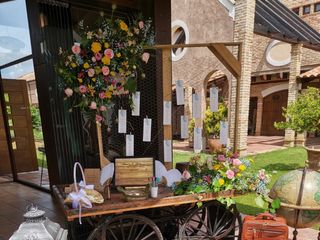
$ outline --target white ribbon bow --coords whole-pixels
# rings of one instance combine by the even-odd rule
[[[72,208],[79,208],[79,223],[82,224],[81,219],[81,217],[82,207],[87,208],[92,208],[92,204],[90,200],[88,199],[86,194],[84,190],[82,189],[78,192],[71,192],[69,195],[69,197],[72,201]]]
[[[80,188],[85,189],[94,189],[94,185],[87,185],[83,182],[85,181],[80,181],[79,184]]]

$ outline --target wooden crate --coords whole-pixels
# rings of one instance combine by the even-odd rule
[[[150,181],[150,177],[154,176],[154,162],[153,158],[115,158],[115,186],[140,186],[148,184]]]

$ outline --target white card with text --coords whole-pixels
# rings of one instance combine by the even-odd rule
[[[131,134],[127,134],[126,137],[126,156],[134,156],[134,135]]]
[[[227,145],[228,141],[228,122],[226,121],[221,121],[220,124],[220,143],[223,145]]]
[[[118,110],[118,132],[121,133],[126,133],[127,129],[127,111],[122,109]]]
[[[188,116],[184,115],[185,116],[181,116],[181,138],[184,139],[188,139],[189,137],[189,133],[188,129],[189,123]]]
[[[184,95],[183,80],[177,80],[176,83],[176,99],[177,105],[184,105]]]
[[[195,152],[199,152],[202,151],[202,129],[200,128],[194,128],[194,150]]]
[[[193,118],[197,119],[201,118],[201,95],[196,93],[197,94],[193,94],[192,97],[193,102],[192,103],[192,112]]]
[[[144,118],[143,131],[143,141],[146,142],[150,142],[151,140],[151,129],[152,119],[146,118]]]
[[[172,162],[172,140],[164,140],[164,162]]]
[[[164,101],[163,104],[163,125],[171,125],[171,121],[172,109],[172,102],[170,101]]]
[[[217,87],[213,87],[211,88],[210,89],[210,108],[211,112],[218,112],[218,89]]]
[[[138,92],[133,93],[132,96],[132,116],[140,116],[140,92],[136,91]]]

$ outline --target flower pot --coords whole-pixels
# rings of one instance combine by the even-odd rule
[[[320,170],[320,147],[315,148],[315,146],[310,147],[305,147],[305,148],[307,151],[307,155],[308,155],[306,163],[307,163],[308,168],[313,170],[318,171]]]
[[[220,143],[220,139],[216,138],[208,138],[207,141],[208,146],[210,150],[210,152],[218,152],[222,150],[222,144]]]

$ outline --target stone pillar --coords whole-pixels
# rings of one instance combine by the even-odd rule
[[[298,146],[305,146],[306,144],[306,138],[307,134],[305,133],[298,133],[295,140],[295,145]]]
[[[263,97],[258,97],[257,108],[256,124],[255,135],[256,136],[261,136],[262,119],[263,111]]]
[[[233,144],[236,137],[236,142],[237,148],[241,155],[245,155],[247,147],[247,139],[248,123],[249,109],[250,87],[251,83],[252,61],[253,39],[255,7],[255,0],[237,0],[236,5],[234,41],[237,42],[242,42],[242,52],[240,56],[241,66],[241,75],[238,80],[239,84],[240,95],[237,100],[236,97],[237,79],[232,79],[231,86],[230,123],[230,143]],[[235,109],[238,100],[238,119],[235,120],[236,113]],[[235,138],[235,123],[237,127],[237,135]]]
[[[299,86],[298,87],[297,80],[297,76],[299,76],[301,71],[301,66],[302,48],[302,44],[292,44],[291,55],[291,59],[289,76],[288,93],[288,104],[296,100]],[[294,131],[290,129],[286,129],[285,132],[284,146],[288,147],[292,147],[294,146],[295,138],[295,131]]]

